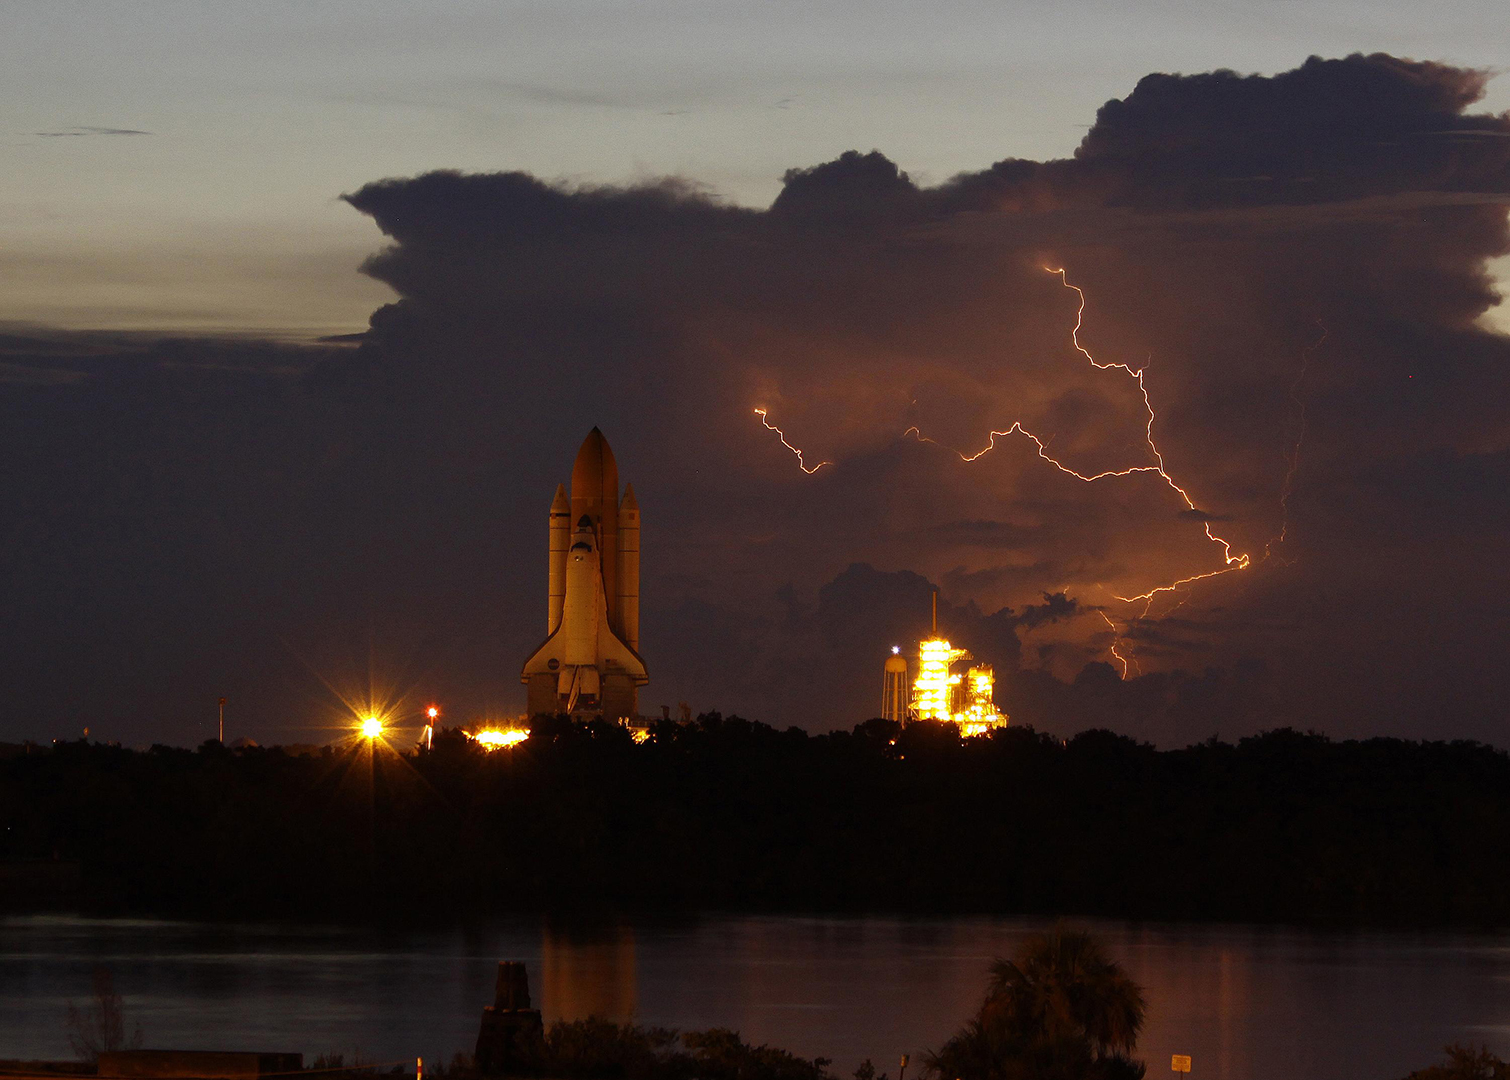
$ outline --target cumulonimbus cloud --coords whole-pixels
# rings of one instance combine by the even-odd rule
[[[277,649],[240,648],[245,671],[275,672],[290,652],[317,669],[321,641],[388,633],[405,671],[422,670],[459,709],[512,708],[517,661],[542,631],[545,509],[584,431],[602,426],[644,508],[644,643],[652,680],[643,704],[688,702],[816,728],[853,723],[875,709],[881,656],[927,630],[930,589],[941,586],[940,627],[1002,672],[1001,694],[1014,719],[1066,730],[1102,723],[1166,743],[1278,725],[1501,737],[1505,506],[1510,485],[1510,344],[1478,322],[1497,298],[1485,262],[1510,250],[1510,119],[1473,112],[1483,73],[1384,56],[1348,56],[1269,77],[1152,75],[1102,110],[1073,158],[1040,162],[1009,158],[930,188],[880,152],[862,150],[791,171],[770,208],[731,207],[684,177],[626,187],[552,184],[522,173],[438,173],[372,182],[346,197],[391,240],[364,268],[396,290],[356,349],[259,352],[248,365],[191,342],[65,365],[90,377],[63,385],[0,385],[1,429],[28,467],[0,488],[21,513],[10,624],[54,645],[70,633],[62,615],[93,595],[99,635],[72,652],[99,658],[124,634],[149,643],[221,619],[237,641],[278,640]],[[1208,528],[1250,557],[1251,567],[1138,604],[1117,599],[1224,565]],[[121,671],[122,686],[184,666],[209,671],[223,651],[188,648]],[[46,693],[37,646],[19,640],[11,662],[33,700]],[[1156,412],[1152,436],[1194,511],[1156,471],[1138,370]],[[808,475],[753,412],[760,407],[812,461],[833,463]],[[300,704],[246,675],[268,710],[297,714]],[[303,373],[265,379],[260,364]]]
[[[1182,605],[1220,608],[1197,654],[1148,656],[1154,670],[1264,647],[1233,624],[1230,608],[1279,578],[1409,590],[1409,558],[1377,549],[1376,506],[1320,523],[1303,515],[1365,470],[1430,450],[1471,455],[1504,444],[1504,422],[1490,402],[1506,390],[1503,342],[1474,322],[1494,299],[1484,261],[1506,251],[1510,119],[1468,112],[1484,91],[1484,73],[1378,55],[1308,62],[1279,76],[1152,75],[1103,108],[1073,159],[1039,162],[1011,159],[926,189],[877,151],[789,171],[780,195],[764,212],[729,207],[678,180],[629,188],[553,186],[522,174],[436,174],[369,185],[347,197],[397,242],[366,267],[403,297],[374,321],[375,344],[428,342],[536,388],[542,364],[592,385],[651,430],[675,431],[677,451],[716,464],[759,492],[758,511],[722,517],[728,556],[751,581],[804,574],[792,562],[837,568],[847,552],[951,582],[985,607],[1018,607],[1048,589],[1114,615],[1136,646],[1142,615]],[[1045,267],[1066,269],[1087,298],[1083,339],[1102,361],[1145,371],[1158,447],[1194,509],[1151,473],[1143,399],[1127,372],[1097,370],[1073,349],[1076,298]],[[1168,593],[1152,610],[1114,599],[1225,566],[1205,532],[1214,528],[1255,564],[1246,579]],[[1107,650],[1101,620],[1079,619],[1080,642],[1059,639],[1051,650],[1063,676]],[[814,458],[836,463],[810,479],[760,427],[740,423],[758,405]],[[1078,474],[1144,470],[1094,487],[1055,469],[1015,430],[985,457],[963,463],[1016,422]],[[814,538],[818,505],[834,506],[839,524]],[[989,536],[937,524],[999,520]],[[772,535],[756,551],[738,542],[764,527]],[[581,340],[585,325],[605,328],[604,340]],[[779,649],[756,664],[782,665]],[[679,513],[697,503],[679,491]]]

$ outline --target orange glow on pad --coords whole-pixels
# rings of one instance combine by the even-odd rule
[[[936,637],[920,642],[917,672],[912,693],[912,711],[917,718],[954,722],[963,736],[984,734],[997,727],[1005,726],[1009,720],[993,703],[994,674],[990,665],[978,664],[970,667],[963,676],[952,671],[954,663],[970,656],[966,650],[953,647],[949,641]]]
[[[528,738],[530,732],[516,729],[506,730],[486,729],[475,734],[471,737],[486,749],[490,750],[515,746]]]

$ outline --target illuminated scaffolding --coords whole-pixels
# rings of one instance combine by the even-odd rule
[[[953,671],[956,662],[972,659],[969,653],[937,635],[936,592],[934,602],[933,636],[920,643],[917,675],[913,685],[911,712],[913,719],[949,721],[958,724],[961,735],[978,735],[1007,724],[1009,718],[994,706],[994,672],[989,664],[973,664],[962,674]]]

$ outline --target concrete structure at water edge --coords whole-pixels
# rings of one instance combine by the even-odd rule
[[[486,1075],[504,1072],[509,1064],[520,1060],[539,1050],[543,1042],[543,1023],[540,1011],[531,1008],[526,967],[522,962],[505,961],[499,963],[495,992],[495,1003],[484,1008],[474,1057],[477,1069]]]

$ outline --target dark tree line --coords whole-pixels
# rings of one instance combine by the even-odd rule
[[[688,725],[661,723],[643,745],[616,726],[538,719],[527,742],[486,754],[458,732],[443,732],[429,753],[360,745],[296,757],[274,748],[133,751],[76,742],[0,762],[0,860],[61,857],[81,862],[85,904],[113,909],[350,917],[459,916],[508,908],[879,910],[1056,913],[1186,918],[1500,924],[1510,920],[1510,756],[1482,744],[1377,740],[1340,742],[1287,730],[1166,752],[1105,731],[1087,731],[1066,742],[1021,727],[963,741],[949,727],[868,722],[851,731],[814,736],[713,714]]]

